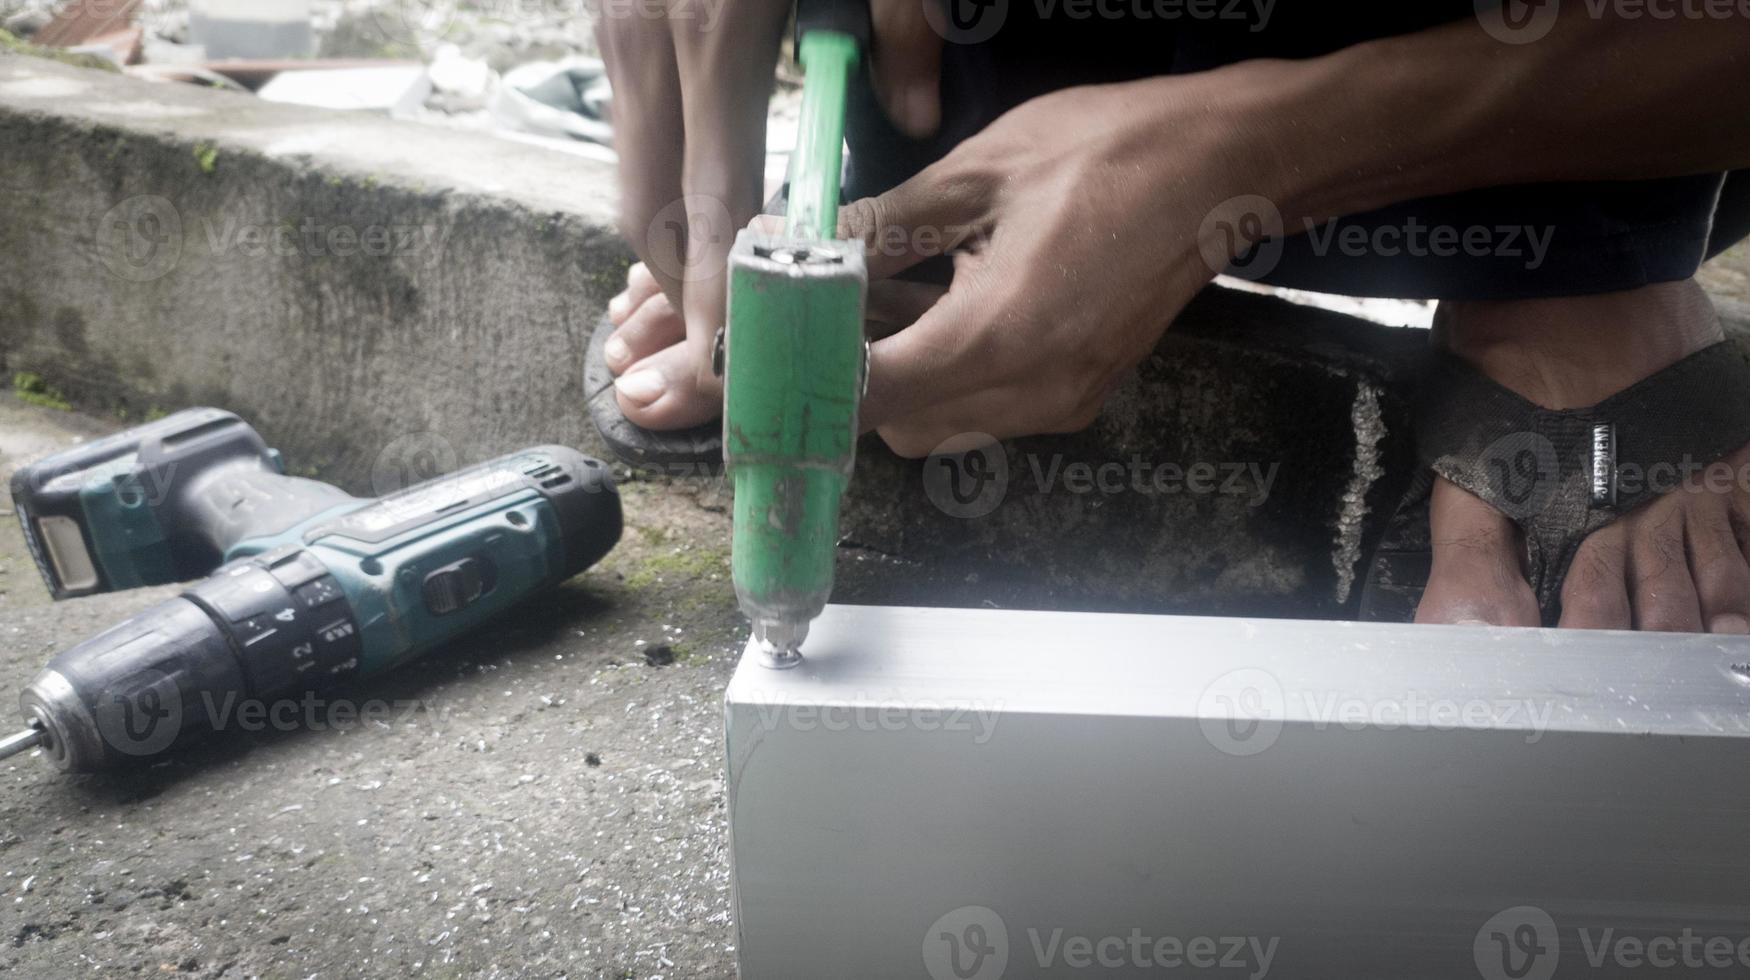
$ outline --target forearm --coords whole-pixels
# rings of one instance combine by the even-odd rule
[[[1552,181],[1645,179],[1750,167],[1750,20],[1592,18],[1586,5],[1568,4],[1551,33],[1534,43],[1509,45],[1491,36],[1473,19],[1420,33],[1356,46],[1323,58],[1268,66],[1278,84],[1268,113],[1281,123],[1253,128],[1280,180],[1274,190],[1288,209],[1315,220],[1360,212],[1406,200],[1492,186]]]

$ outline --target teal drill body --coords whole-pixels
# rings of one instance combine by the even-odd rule
[[[204,578],[182,594],[59,655],[24,692],[24,708],[57,762],[70,769],[95,768],[121,757],[153,754],[210,722],[211,707],[229,696],[273,703],[380,673],[498,617],[513,605],[592,566],[617,543],[622,527],[619,499],[605,465],[559,446],[533,448],[368,501],[284,472],[279,457],[252,428],[230,413],[197,408],[44,460],[16,473],[11,494],[29,546],[56,599]],[[147,703],[176,705],[174,731],[150,752],[102,725],[105,709]]]

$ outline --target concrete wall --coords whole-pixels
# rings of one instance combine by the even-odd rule
[[[250,417],[297,468],[367,492],[540,440],[601,451],[583,408],[581,359],[589,334],[630,259],[613,228],[612,173],[602,164],[478,135],[283,106],[191,86],[153,85],[31,58],[0,57],[0,177],[9,207],[0,225],[0,368],[36,374],[81,406],[134,418],[204,402]],[[932,501],[922,464],[897,460],[869,442],[846,520],[845,596],[863,599],[1336,614],[1350,598],[1366,533],[1393,504],[1388,472],[1403,472],[1403,404],[1393,377],[1420,337],[1243,294],[1215,293],[1197,304],[1088,434],[1016,443],[1001,504],[980,515]],[[1187,482],[1200,463],[1221,485],[1201,492]],[[1085,491],[1075,464],[1086,463],[1105,486]],[[1112,462],[1125,467],[1122,490],[1096,469]]]
[[[184,85],[153,85],[34,59],[0,58],[0,169],[8,210],[0,222],[0,355],[9,371],[35,371],[80,405],[132,416],[206,402],[240,411],[281,443],[297,464],[355,482],[370,471],[384,447],[438,433],[465,457],[536,439],[588,443],[579,382],[583,344],[630,258],[612,229],[611,169],[595,162],[363,115],[304,110]]]

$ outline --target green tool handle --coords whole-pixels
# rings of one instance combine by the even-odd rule
[[[835,239],[841,182],[848,87],[860,57],[860,42],[852,35],[834,30],[811,30],[801,36],[799,56],[805,75],[798,145],[793,155],[787,223],[787,237],[807,241]]]

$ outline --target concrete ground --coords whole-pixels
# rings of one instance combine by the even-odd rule
[[[336,723],[284,733],[236,733],[147,770],[96,777],[66,777],[32,753],[0,765],[0,974],[22,978],[170,974],[194,977],[689,977],[734,975],[721,758],[721,693],[740,650],[740,627],[726,568],[727,522],[708,489],[702,500],[634,483],[623,488],[628,522],[623,544],[605,562],[524,613],[350,694],[392,706],[388,717],[365,725]],[[8,510],[0,527],[0,716],[12,722],[18,689],[58,650],[176,591],[163,587],[51,605]],[[0,395],[0,471],[115,424],[24,404]]]

